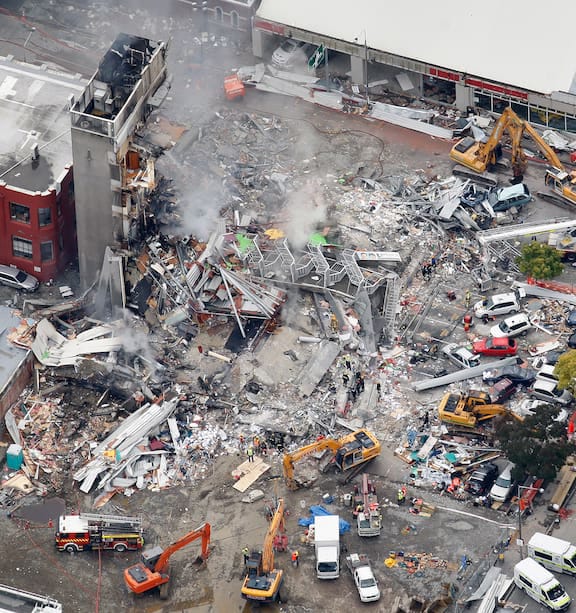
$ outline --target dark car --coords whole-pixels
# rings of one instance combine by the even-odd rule
[[[576,348],[576,333],[574,333],[568,338],[567,343],[568,347],[569,347],[572,349]]]
[[[520,208],[533,200],[529,189],[526,184],[519,183],[511,186],[500,188],[496,188],[489,193],[488,200],[490,204],[495,212],[503,212],[508,210],[513,207]]]
[[[498,466],[492,463],[487,463],[473,472],[465,486],[465,490],[473,496],[482,496],[487,494],[490,490],[499,473]]]
[[[567,316],[566,321],[566,325],[572,327],[576,326],[576,309],[572,309]]]
[[[505,378],[518,385],[529,386],[535,379],[537,370],[517,365],[509,365],[503,367],[484,371],[483,376],[483,380],[488,384],[492,384]]]
[[[501,404],[508,400],[517,390],[519,387],[508,378],[503,378],[490,387],[489,392],[491,402],[495,404]]]

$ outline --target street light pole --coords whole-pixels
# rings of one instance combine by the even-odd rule
[[[518,536],[517,543],[519,547],[520,551],[520,556],[522,560],[524,557],[523,550],[522,525],[522,511],[524,510],[522,507],[522,499],[521,490],[530,490],[541,494],[545,491],[541,488],[537,490],[533,485],[529,486],[524,486],[518,485]],[[530,505],[532,504],[530,501]]]

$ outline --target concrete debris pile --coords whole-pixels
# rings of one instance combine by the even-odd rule
[[[329,75],[322,78],[307,73],[283,71],[272,65],[257,64],[253,66],[244,66],[237,69],[236,74],[245,85],[266,92],[293,97],[334,110],[395,124],[439,138],[450,139],[461,130],[456,117],[443,106],[432,108],[417,108],[409,98],[400,96],[391,96],[381,86],[380,82],[368,83],[368,92],[360,92],[360,86],[352,82],[348,75]]]

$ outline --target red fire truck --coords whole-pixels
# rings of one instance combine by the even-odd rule
[[[144,543],[142,524],[141,518],[135,517],[81,513],[82,514],[60,516],[55,539],[56,548],[60,551],[75,552],[94,549],[111,550],[122,552],[128,550],[140,550]]]

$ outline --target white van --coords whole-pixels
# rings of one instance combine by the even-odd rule
[[[563,611],[567,610],[571,602],[571,598],[566,592],[564,588],[552,573],[531,558],[526,558],[515,565],[514,570],[514,582],[517,587],[525,591],[530,597],[554,611]]]
[[[489,495],[492,501],[504,503],[511,493],[512,483],[512,470],[515,466],[513,462],[509,462],[498,476],[490,491]]]
[[[541,533],[535,533],[528,543],[528,555],[542,565],[556,571],[572,575],[576,575],[576,547],[567,541]]]

